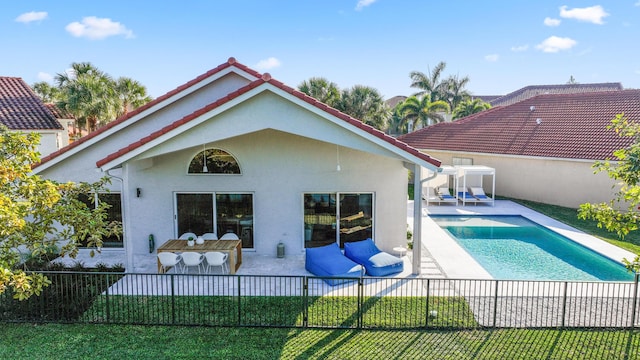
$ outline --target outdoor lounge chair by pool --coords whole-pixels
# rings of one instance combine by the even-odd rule
[[[477,201],[477,197],[476,199],[470,192],[463,188],[458,188],[457,195],[458,200],[465,202],[473,202]]]
[[[329,245],[313,248],[306,248],[305,269],[316,276],[325,277],[352,278],[358,278],[362,276],[364,268],[343,255],[336,242]],[[324,279],[325,282],[332,286],[353,280],[347,279]]]
[[[437,189],[437,193],[440,198],[443,201],[457,201],[455,197],[451,195],[449,189],[445,187],[441,187]]]
[[[472,196],[481,201],[491,201],[491,198],[487,196],[484,192],[482,188],[478,187],[469,187],[469,192],[470,192]]]
[[[404,271],[403,270],[403,260],[380,250],[373,242],[371,238],[365,240],[353,242],[347,242],[344,244],[345,252],[345,256],[358,263],[364,266],[368,275],[373,276],[385,276]]]

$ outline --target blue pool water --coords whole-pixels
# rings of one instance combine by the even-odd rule
[[[610,281],[633,281],[633,275],[622,265],[573,241],[521,216],[463,216],[431,215],[430,217],[442,228],[446,230],[484,269],[496,279],[551,280]]]

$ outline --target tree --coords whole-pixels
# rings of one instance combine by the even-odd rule
[[[450,110],[448,103],[442,100],[432,101],[430,100],[429,96],[426,95],[420,98],[413,96],[409,97],[402,103],[400,105],[399,111],[405,124],[411,123],[414,129],[417,124],[419,123],[426,126],[431,125],[430,121],[439,122],[443,122],[444,118],[441,112],[449,112]]]
[[[116,118],[126,113],[151,101],[151,97],[147,95],[145,87],[137,81],[127,77],[119,77],[115,83],[115,94],[119,101],[116,111]]]
[[[80,196],[104,192],[107,178],[92,184],[88,183],[59,183],[44,179],[32,173],[30,165],[39,161],[36,149],[40,136],[36,133],[25,134],[11,131],[4,127],[0,128],[0,294],[9,289],[13,291],[14,297],[21,300],[40,293],[41,289],[49,284],[45,276],[35,273],[27,273],[18,267],[21,261],[20,252],[26,250],[36,257],[51,248],[60,246],[60,254],[75,257],[78,251],[78,244],[84,240],[92,247],[101,247],[103,237],[121,233],[121,225],[117,223],[108,223],[106,211],[109,205],[101,202],[94,208],[88,208],[86,204],[79,200]]]
[[[475,99],[471,100],[466,100],[462,102],[454,109],[453,114],[453,120],[454,120],[474,114],[491,108],[490,104],[485,102],[480,99]]]
[[[89,131],[105,125],[123,114],[149,102],[151,98],[146,93],[146,88],[133,79],[122,77],[116,80],[87,61],[80,63],[72,63],[70,72],[56,74],[55,81],[60,94],[56,105],[61,109],[65,110],[74,116],[79,126],[84,127]]]
[[[380,130],[385,130],[389,119],[391,115],[391,110],[385,103],[377,89],[371,87],[360,85],[341,91],[336,84],[325,79],[315,77],[303,82],[297,87],[300,91],[340,111]]]
[[[349,89],[343,90],[340,99],[336,105],[335,108],[369,125],[381,130],[385,129],[389,118],[391,114],[391,110],[385,103],[379,92],[374,88],[361,85],[356,85]]]
[[[622,114],[618,114],[607,128],[612,129],[620,136],[634,139],[632,143],[625,148],[614,151],[613,158],[599,161],[594,164],[595,173],[606,171],[609,177],[619,183],[620,187],[613,199],[606,203],[593,204],[589,203],[581,204],[577,216],[582,219],[589,219],[597,221],[597,225],[617,234],[622,239],[632,231],[638,230],[640,219],[640,174],[640,124],[630,120]],[[627,268],[636,272],[640,272],[640,257],[637,257],[631,261],[624,259]]]
[[[468,100],[472,97],[470,94],[465,88],[470,80],[467,76],[460,78],[456,76],[450,76],[446,81],[446,88],[445,92],[446,100],[452,110],[456,109],[461,102]]]
[[[54,103],[59,100],[60,96],[60,92],[58,88],[49,84],[43,80],[42,82],[38,82],[34,83],[31,87],[37,96],[45,103]]]
[[[578,83],[574,77],[575,76],[571,75],[567,83],[568,84],[578,84]]]
[[[339,88],[335,83],[331,82],[324,78],[320,77],[313,77],[308,80],[302,82],[298,87],[300,91],[312,97],[321,102],[333,107],[339,102],[341,96]]]
[[[433,70],[429,70],[428,74],[417,71],[413,71],[410,73],[411,83],[410,87],[421,89],[412,95],[420,97],[428,96],[431,101],[446,100],[446,92],[448,84],[440,80],[447,63],[440,61]]]

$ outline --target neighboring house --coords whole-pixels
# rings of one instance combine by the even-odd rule
[[[188,231],[196,233],[215,232],[219,235],[231,231],[241,236],[244,250],[275,257],[278,243],[285,244],[287,254],[302,254],[307,247],[372,238],[384,251],[406,244],[407,169],[420,173],[422,168],[437,170],[439,161],[272,78],[267,74],[260,74],[230,58],[228,61],[43,159],[34,168],[34,172],[46,178],[61,181],[94,181],[105,175],[112,177],[111,194],[99,194],[98,201],[109,201],[122,216],[124,229],[123,246],[127,256],[126,270],[137,271],[136,264],[149,257],[148,236],[153,233],[157,246]],[[419,248],[413,270],[419,272]],[[419,201],[414,211],[420,215]]]
[[[493,107],[510,105],[533,97],[538,95],[547,94],[567,94],[593,92],[614,91],[624,90],[620,83],[590,83],[586,84],[571,84],[549,85],[534,85],[525,87],[505,95],[497,97],[493,96],[475,96],[487,100],[483,100],[490,103]]]
[[[52,103],[45,103],[45,106],[51,111],[54,116],[61,124],[66,130],[63,135],[63,140],[64,146],[68,145],[70,141],[74,141],[82,136],[87,134],[86,130],[84,130],[77,128],[75,119],[71,114],[61,109]]]
[[[11,130],[26,132],[36,132],[41,135],[40,144],[37,149],[43,157],[65,146],[69,143],[68,133],[65,128],[26,83],[21,78],[15,77],[0,77],[0,123],[4,125]]]
[[[614,182],[604,173],[595,174],[592,166],[596,160],[611,158],[614,150],[628,146],[633,140],[619,137],[613,130],[606,129],[616,114],[623,113],[630,119],[640,122],[640,89],[601,92],[541,95],[507,106],[494,108],[448,123],[437,124],[413,133],[401,136],[399,140],[440,159],[443,164],[462,164],[485,165],[496,169],[496,194],[505,196],[576,208],[584,202],[605,202],[612,199]]]

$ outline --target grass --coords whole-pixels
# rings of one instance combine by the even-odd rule
[[[300,327],[304,325],[304,306],[302,297],[269,296],[245,297],[240,298],[228,296],[109,296],[107,302],[107,296],[99,296],[90,308],[80,320],[84,322],[162,325],[176,324],[181,325],[236,326],[269,326]],[[441,297],[431,296],[427,305],[425,297],[366,297],[362,299],[362,327],[367,328],[402,328],[417,329],[426,327],[437,328],[475,328],[479,326],[475,320],[472,312],[464,298],[458,297]],[[331,327],[354,328],[358,327],[358,298],[351,296],[325,296],[321,297],[309,297],[308,327]],[[432,310],[437,311],[437,317],[433,318],[427,315]]]
[[[609,232],[605,229],[597,227],[597,222],[590,220],[582,220],[577,218],[577,209],[558,206],[523,200],[508,198],[510,200],[530,208],[545,215],[592,235],[612,244],[627,250],[636,254],[640,254],[640,231],[631,232],[623,240],[619,239],[615,233]]]
[[[542,330],[515,329],[458,331],[379,331],[280,329],[184,327],[97,325],[58,325],[4,324],[0,330],[0,359],[116,359],[125,358],[148,359],[181,359],[204,358],[227,359],[391,359],[407,358],[435,359],[640,359],[640,331]]]

